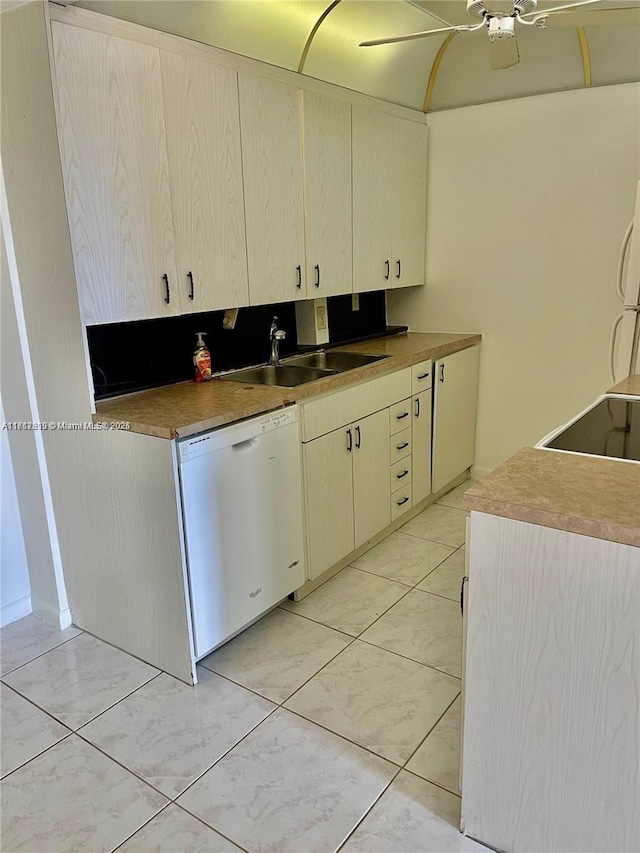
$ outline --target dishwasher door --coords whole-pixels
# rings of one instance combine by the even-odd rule
[[[231,637],[304,583],[302,500],[299,430],[296,406],[284,411],[254,419],[179,442],[179,465],[184,527],[196,658],[200,658]]]

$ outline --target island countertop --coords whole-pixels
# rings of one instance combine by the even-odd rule
[[[524,448],[466,492],[463,503],[464,508],[615,542],[640,547],[640,463],[531,448]]]
[[[348,351],[389,357],[366,366],[335,374],[292,388],[215,380],[200,384],[190,381],[98,402],[93,422],[128,423],[130,431],[168,439],[184,437],[278,409],[284,406],[399,370],[427,359],[438,359],[481,342],[481,334],[418,333],[408,332],[335,348],[335,351]]]

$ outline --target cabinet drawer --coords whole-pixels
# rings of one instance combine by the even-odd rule
[[[393,435],[405,429],[411,422],[411,409],[412,399],[408,398],[391,406],[389,410],[389,434]]]
[[[409,483],[400,489],[394,492],[391,496],[391,520],[394,520],[409,510],[412,506],[411,496],[412,496],[411,484]]]
[[[306,442],[388,407],[409,396],[411,392],[411,367],[400,370],[305,402],[299,404],[302,442]]]
[[[391,493],[403,487],[412,481],[412,472],[411,457],[408,456],[395,463],[390,467],[390,483]]]
[[[412,366],[411,370],[412,392],[415,395],[427,389],[432,387],[432,383],[433,361],[430,359]]]
[[[399,460],[411,454],[412,444],[412,431],[410,427],[390,437],[390,461],[392,465]]]

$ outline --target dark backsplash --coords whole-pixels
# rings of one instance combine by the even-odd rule
[[[283,303],[274,305],[240,308],[234,330],[226,330],[222,328],[223,311],[217,311],[151,320],[88,327],[87,332],[96,399],[103,398],[187,380],[193,376],[193,355],[197,331],[208,332],[205,340],[211,353],[213,372],[230,370],[264,362],[269,358],[269,330],[273,316],[278,315],[278,326],[288,333],[280,348],[282,357],[298,352],[295,303]],[[385,292],[361,293],[359,311],[352,311],[352,295],[328,297],[328,316],[331,344],[384,332],[386,328]]]

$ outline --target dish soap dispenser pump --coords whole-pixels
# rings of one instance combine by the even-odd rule
[[[208,333],[202,332],[196,332],[197,337],[196,346],[193,358],[195,374],[194,378],[197,383],[212,380],[211,356],[209,351],[206,346],[203,338]]]

